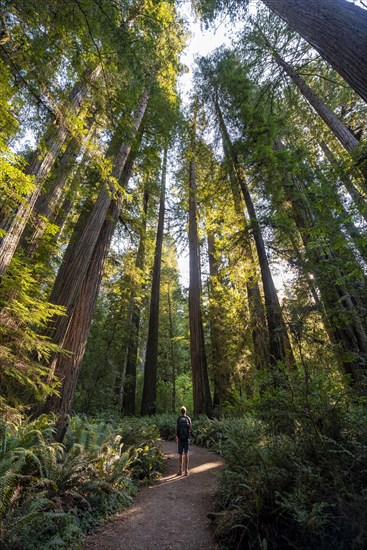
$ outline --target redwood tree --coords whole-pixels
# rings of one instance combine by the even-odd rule
[[[210,416],[212,412],[212,402],[209,385],[201,307],[201,277],[200,258],[197,217],[196,186],[196,162],[197,148],[196,127],[197,107],[196,105],[193,125],[192,123],[189,163],[189,273],[189,316],[190,338],[190,351],[192,374],[193,388],[194,414],[206,414]]]
[[[272,276],[261,230],[252,198],[236,152],[233,147],[223,116],[218,98],[216,95],[214,99],[215,107],[223,140],[223,145],[231,159],[238,183],[244,198],[249,218],[249,226],[255,242],[260,268],[265,301],[269,338],[269,350],[271,363],[275,364],[279,361],[285,361],[292,365],[294,360],[288,335],[282,316],[281,308]]]
[[[367,101],[367,10],[360,7],[346,0],[284,0],[262,0],[267,7],[286,21],[289,26],[298,33],[319,52],[365,101]],[[232,2],[225,0],[210,1],[206,0],[199,0],[200,11],[206,20],[211,20],[215,16],[222,13],[224,8],[235,13],[236,4],[242,5],[249,3],[245,0],[236,0]]]
[[[163,239],[164,233],[165,203],[166,189],[167,153],[166,148],[163,155],[160,198],[159,213],[154,258],[150,302],[148,337],[144,370],[144,379],[141,409],[141,415],[146,415],[155,414],[157,411],[156,398],[157,400],[157,371],[158,349],[159,317],[160,287]]]

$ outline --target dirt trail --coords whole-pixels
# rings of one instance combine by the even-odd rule
[[[176,476],[178,467],[177,454],[177,446],[175,442],[161,442],[161,448],[167,459],[167,468],[163,478],[150,487],[142,488],[138,493],[132,506],[98,529],[95,534],[86,539],[82,550],[214,550],[218,547],[213,543],[210,530],[210,521],[206,514],[212,510],[212,499],[216,477],[222,463],[219,456],[197,446],[190,446],[190,473],[188,477]]]

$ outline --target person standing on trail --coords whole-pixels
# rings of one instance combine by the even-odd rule
[[[189,437],[192,430],[192,425],[190,417],[186,413],[186,409],[183,405],[180,410],[180,415],[177,419],[176,436],[176,440],[178,443],[179,465],[179,470],[177,475],[182,475],[184,471],[185,476],[189,475],[189,469],[188,471],[189,461],[189,449],[190,441]]]

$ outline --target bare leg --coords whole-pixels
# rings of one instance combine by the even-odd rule
[[[183,458],[182,454],[179,454],[179,469],[178,474],[180,475],[182,474],[182,470]]]
[[[185,475],[188,475],[189,471],[188,473],[189,461],[189,457],[188,453],[185,453],[184,458],[184,465]]]

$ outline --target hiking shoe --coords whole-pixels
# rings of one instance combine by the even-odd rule
[[[179,470],[176,475],[178,476],[182,476],[182,472],[183,471]]]
[[[184,475],[187,476],[189,475],[189,472],[187,471],[185,471]]]

